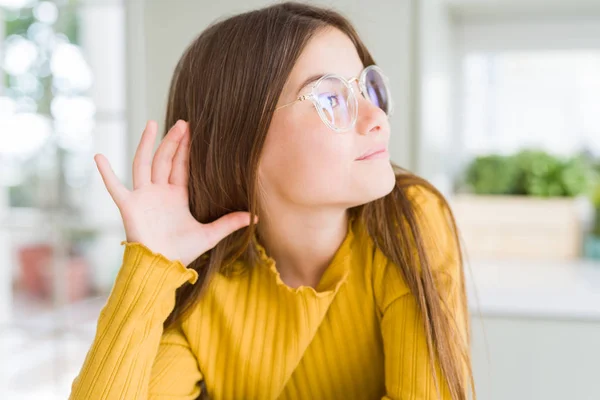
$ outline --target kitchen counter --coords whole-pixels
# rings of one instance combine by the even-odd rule
[[[501,261],[470,261],[471,268],[467,265],[465,272],[470,310],[473,317],[479,314],[484,317],[497,316],[528,318],[574,319],[600,321],[600,261],[584,260],[585,259],[570,261],[527,261],[523,260]]]

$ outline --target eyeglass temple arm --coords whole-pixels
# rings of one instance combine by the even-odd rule
[[[278,110],[282,108],[287,107],[296,103],[300,101],[303,101],[311,97],[311,96],[309,93],[308,95],[304,95],[297,98],[296,100],[286,104],[280,106],[275,109],[276,110]]]

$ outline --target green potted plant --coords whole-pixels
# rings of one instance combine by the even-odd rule
[[[600,180],[596,186],[594,191],[592,195],[592,203],[594,211],[594,216],[593,223],[591,229],[589,233],[586,237],[584,245],[584,254],[586,258],[588,258],[600,260]]]
[[[453,209],[470,258],[574,259],[580,256],[583,240],[583,218],[581,212],[581,198],[588,193],[591,182],[591,165],[585,158],[578,156],[567,158],[558,157],[540,150],[527,149],[512,155],[495,154],[476,157],[467,166],[457,186],[457,193],[452,199]]]

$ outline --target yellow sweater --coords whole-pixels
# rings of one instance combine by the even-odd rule
[[[95,339],[79,374],[73,383],[70,400],[111,399],[197,399],[203,383],[211,399],[389,399],[416,400],[437,398],[430,370],[424,330],[416,302],[399,271],[374,245],[362,227],[351,218],[347,235],[317,287],[290,288],[281,280],[274,262],[259,245],[262,263],[233,278],[218,274],[210,284],[208,293],[189,316],[175,329],[163,332],[163,322],[174,306],[175,290],[186,281],[195,282],[198,274],[182,264],[155,253],[141,244],[125,242],[123,263],[110,296],[100,315]],[[437,230],[443,232],[442,218],[436,201],[423,201],[425,214],[439,222]],[[453,254],[440,253],[446,265],[439,265],[454,277],[458,276]],[[442,379],[442,399],[450,399],[447,388]]]

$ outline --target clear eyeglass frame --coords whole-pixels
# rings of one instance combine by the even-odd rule
[[[318,79],[315,83],[311,85],[310,93],[300,96],[295,100],[289,103],[277,107],[275,111],[295,104],[307,100],[311,100],[322,121],[331,129],[337,132],[347,132],[355,126],[358,116],[358,99],[354,87],[352,83],[356,82],[362,95],[368,100],[371,101],[367,91],[366,78],[369,72],[373,70],[377,72],[382,77],[385,84],[386,95],[388,100],[387,111],[386,113],[389,117],[393,113],[393,103],[390,90],[388,77],[384,74],[381,68],[376,65],[371,65],[363,69],[359,76],[347,79],[340,75],[331,73],[325,75]],[[348,100],[353,102],[354,111],[350,125],[345,128],[340,128],[333,125],[323,111],[318,101],[318,88],[322,81],[331,78],[335,78],[340,80],[347,88],[352,98]]]

